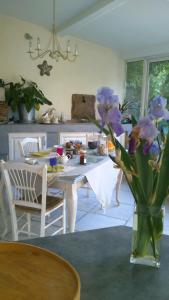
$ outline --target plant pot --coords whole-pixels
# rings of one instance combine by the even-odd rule
[[[20,104],[18,109],[19,113],[19,121],[22,123],[34,123],[35,121],[35,110],[33,107],[30,112],[27,112],[26,108],[24,104]]]
[[[132,247],[132,251],[130,259],[130,263],[139,264],[151,266],[159,268],[160,266],[160,242],[162,235],[163,230],[163,226],[164,208],[153,207],[141,206],[141,207],[137,205],[134,213],[133,226]]]

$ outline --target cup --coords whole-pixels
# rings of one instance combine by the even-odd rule
[[[56,152],[61,156],[63,155],[63,147],[61,146],[57,146],[57,148]]]
[[[57,162],[57,158],[55,157],[51,157],[49,160],[50,165],[51,167],[56,166]]]
[[[66,155],[64,155],[60,157],[60,162],[65,165],[68,161],[68,160],[71,158]]]

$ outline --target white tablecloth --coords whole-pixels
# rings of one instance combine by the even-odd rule
[[[113,191],[115,187],[117,181],[117,177],[119,172],[119,169],[115,169],[113,166],[114,164],[109,157],[103,163],[99,163],[96,167],[86,172],[85,175],[97,198],[97,199],[101,204],[103,209],[109,206],[111,202],[112,198]]]
[[[100,203],[103,209],[109,206],[111,202],[114,189],[117,181],[117,177],[119,172],[119,169],[114,168],[114,164],[109,157],[89,156],[91,157],[87,157],[87,165],[79,165],[79,156],[75,159],[70,160],[68,164],[65,165],[63,174],[48,174],[50,181],[58,175],[58,179],[66,181],[69,180],[78,180],[79,177],[84,176],[88,179],[87,180],[95,194],[97,199]]]

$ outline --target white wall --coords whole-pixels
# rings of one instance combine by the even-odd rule
[[[124,80],[124,61],[110,49],[99,46],[99,45],[82,40],[71,39],[73,45],[77,42],[80,55],[75,63],[70,63],[66,61],[55,62],[49,58],[45,57],[49,64],[53,65],[53,69],[50,76],[40,76],[38,67],[36,66],[44,60],[40,60],[32,61],[26,52],[28,48],[28,44],[23,35],[27,32],[35,37],[40,36],[41,40],[41,45],[45,47],[49,38],[49,32],[43,28],[33,24],[4,16],[0,16],[0,77],[6,81],[15,81],[19,80],[19,75],[36,82],[46,95],[52,102],[57,111],[58,115],[63,111],[65,119],[70,119],[71,113],[71,95],[74,93],[96,94],[97,89],[101,86],[109,86],[113,88],[118,95],[122,98],[123,94]],[[42,107],[41,112],[47,109],[49,107]]]

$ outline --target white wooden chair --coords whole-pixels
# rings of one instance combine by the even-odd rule
[[[40,215],[40,235],[41,237],[45,236],[46,230],[52,225],[53,225],[59,221],[61,222],[61,227],[50,234],[54,235],[61,231],[65,233],[66,226],[65,209],[65,202],[64,197],[60,197],[52,195],[47,195],[47,169],[46,165],[39,165],[33,166],[22,163],[8,162],[1,165],[5,185],[8,198],[11,217],[13,239],[18,240],[19,233],[25,233],[29,235],[35,235],[35,233],[31,232],[31,215]],[[52,220],[47,225],[46,218],[48,215],[54,213]],[[17,212],[22,212],[23,214],[18,218],[17,216]],[[61,214],[58,216],[59,211],[55,211],[59,209],[61,210]],[[24,222],[25,221],[20,228],[19,224]]]
[[[6,235],[8,231],[8,227],[7,214],[4,204],[4,182],[2,176],[1,167],[1,163],[3,163],[3,161],[0,161],[0,204],[1,216],[3,223],[4,227],[2,232],[0,232],[0,236],[2,240]]]
[[[20,155],[21,157],[25,157],[29,156],[30,152],[40,151],[42,148],[42,140],[39,138],[32,138],[28,137],[20,141],[18,141],[19,151],[20,149]]]

